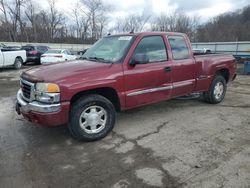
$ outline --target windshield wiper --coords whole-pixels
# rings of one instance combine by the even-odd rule
[[[89,57],[86,59],[90,60],[94,60],[99,62],[110,63],[110,61],[103,59],[105,58],[95,57]]]

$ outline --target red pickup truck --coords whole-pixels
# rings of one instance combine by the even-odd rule
[[[100,139],[104,137],[112,130],[115,123],[116,111],[125,110],[157,102],[174,98],[196,92],[203,94],[205,101],[215,104],[221,102],[224,98],[228,82],[234,80],[236,76],[236,60],[230,55],[209,54],[209,55],[194,56],[192,51],[190,42],[187,36],[181,33],[167,32],[145,32],[143,33],[136,33],[113,35],[104,37],[96,43],[78,60],[42,66],[28,70],[22,73],[20,81],[21,87],[17,94],[17,102],[16,109],[18,113],[23,115],[28,120],[44,126],[54,126],[64,124],[68,124],[69,129],[73,137],[80,140],[87,141],[92,141]]]

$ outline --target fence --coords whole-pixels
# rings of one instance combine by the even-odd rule
[[[238,57],[246,57],[250,58],[250,41],[246,41],[244,42],[218,42],[198,43],[192,43],[192,47],[198,49],[205,49],[203,48],[209,49],[213,52],[218,53],[229,53],[234,55]],[[92,45],[84,44],[73,44],[53,43],[32,43],[30,44],[39,45],[43,45],[48,46],[51,48],[58,48],[69,49],[75,51],[77,51],[88,48]],[[25,42],[0,42],[6,45],[13,46],[22,46],[28,44]]]
[[[228,53],[232,54],[237,57],[246,58],[250,58],[250,41],[245,41],[243,42],[217,42],[199,43],[192,43],[192,47],[196,49],[205,49],[203,48],[209,49],[213,52],[218,53]]]
[[[0,42],[1,43],[2,43],[8,46],[22,46],[28,44],[38,45],[42,45],[49,46],[51,48],[68,49],[75,51],[77,51],[88,48],[92,45],[84,44],[70,44],[54,43],[34,43],[18,42]]]

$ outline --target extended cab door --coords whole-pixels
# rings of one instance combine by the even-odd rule
[[[167,37],[172,53],[172,57],[171,57],[173,65],[172,68],[172,76],[173,86],[172,97],[175,97],[185,95],[193,92],[195,85],[195,61],[192,54],[191,49],[190,43],[186,35],[169,35]]]
[[[170,97],[172,87],[171,78],[171,71],[170,71],[166,48],[163,37],[164,36],[146,36],[138,38],[135,43],[132,47],[133,52],[128,62],[124,64],[124,81],[126,100],[126,108],[130,108],[167,99]],[[149,61],[138,64],[132,65],[130,63],[136,55],[146,56]]]

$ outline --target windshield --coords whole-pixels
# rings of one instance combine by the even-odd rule
[[[123,57],[126,52],[126,50],[129,46],[133,38],[133,36],[123,35],[125,36],[112,36],[103,38],[97,42],[90,48],[84,54],[81,58],[82,59],[86,59],[90,60],[99,61],[107,63],[114,63],[120,61]]]
[[[47,51],[46,50],[46,54],[61,54],[62,50],[51,49]]]

